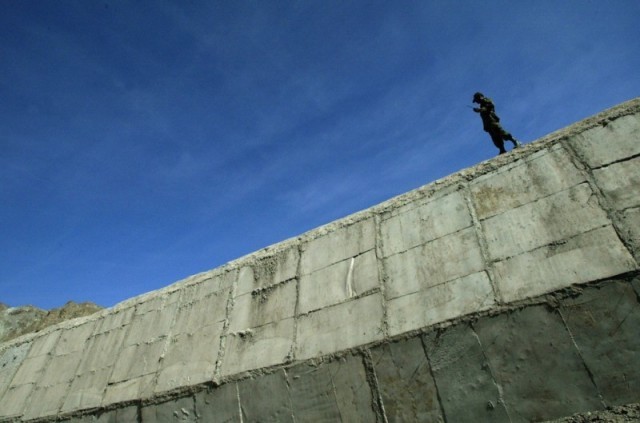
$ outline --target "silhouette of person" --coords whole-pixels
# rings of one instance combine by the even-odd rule
[[[473,103],[476,103],[480,106],[473,108],[474,111],[480,114],[483,124],[483,128],[491,137],[494,144],[499,150],[499,154],[507,153],[504,146],[504,141],[510,141],[514,144],[514,148],[517,148],[521,146],[520,142],[514,138],[511,134],[503,129],[500,124],[500,119],[495,112],[495,107],[491,99],[486,97],[481,92],[476,92],[473,97]]]

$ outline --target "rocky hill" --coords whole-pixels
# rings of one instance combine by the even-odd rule
[[[91,302],[77,303],[70,301],[61,307],[53,309],[49,311],[32,306],[10,307],[4,304],[0,303],[0,343],[4,342],[25,334],[39,331],[51,325],[67,320],[92,314],[103,308]]]

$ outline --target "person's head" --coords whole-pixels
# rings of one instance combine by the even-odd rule
[[[484,95],[480,92],[476,92],[473,96],[473,102],[476,103],[480,103],[480,102],[484,97]]]

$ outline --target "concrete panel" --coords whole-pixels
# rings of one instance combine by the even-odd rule
[[[115,364],[113,372],[110,379],[110,383],[124,381],[141,376],[154,373],[158,370],[159,362],[166,344],[165,340],[161,340],[156,342],[146,343],[142,343],[135,345],[128,346],[122,349]]]
[[[248,379],[238,382],[239,397],[242,414],[242,421],[255,422],[273,422],[275,423],[294,422],[293,416],[285,372],[279,369],[277,372],[254,379]]]
[[[120,327],[94,336],[88,340],[83,358],[78,368],[78,374],[83,374],[89,372],[93,372],[100,369],[111,368],[115,363],[121,351],[126,331],[126,327]]]
[[[70,388],[70,384],[66,383],[51,386],[39,387],[32,392],[23,412],[23,418],[27,420],[54,415],[56,415],[60,409],[64,400],[64,398]]]
[[[79,351],[74,353],[51,357],[43,370],[41,378],[37,381],[39,386],[49,386],[61,383],[70,383],[74,377],[79,364],[83,356],[83,352]]]
[[[140,409],[142,423],[151,423],[180,422],[196,422],[198,421],[195,408],[194,398],[190,396],[181,398],[157,404],[151,404]]]
[[[301,263],[301,274],[309,274],[317,270],[346,259],[357,256],[362,253],[375,248],[375,226],[373,218],[369,218],[359,222],[343,227],[338,228],[327,234],[303,244],[302,248]]]
[[[561,145],[555,145],[522,159],[506,165],[486,175],[480,177],[470,183],[470,187],[476,209],[477,217],[482,220],[567,189],[573,186],[585,181],[584,175],[577,170],[570,157]]]
[[[67,395],[61,408],[61,412],[67,412],[101,406],[105,391],[112,369],[110,368],[103,369],[95,370],[78,375],[73,381]]]
[[[302,316],[298,319],[297,332],[296,359],[305,359],[328,354],[382,339],[384,336],[382,328],[383,317],[382,294],[375,294],[330,307]]]
[[[626,210],[621,215],[621,227],[622,233],[625,238],[625,240],[633,245],[635,249],[636,256],[640,255],[640,208],[635,208]]]
[[[40,379],[51,357],[47,355],[41,355],[39,356],[31,357],[27,356],[27,358],[23,360],[13,379],[12,386],[16,386],[22,384],[37,383]]]
[[[345,358],[322,364],[318,366],[306,365],[297,366],[288,370],[288,381],[295,420],[306,422],[330,422],[339,421],[348,422],[361,421],[372,422],[376,421],[376,415],[373,408],[375,403],[374,396],[368,383],[366,371],[361,356],[349,356]]]
[[[166,303],[160,299],[154,299],[140,305],[140,310],[136,309],[136,312],[131,322],[129,331],[125,341],[125,345],[129,346],[137,344],[141,342],[152,342],[167,337],[177,311],[178,305],[177,299],[179,292],[172,294],[174,301]]]
[[[214,294],[229,290],[237,278],[237,271],[235,270],[212,274],[212,272],[205,273],[195,280],[184,285],[180,299],[182,305],[197,301]]]
[[[290,357],[294,334],[294,318],[285,320],[261,326],[257,328],[230,334],[226,336],[226,347],[222,363],[222,377],[246,371],[283,363]]]
[[[485,266],[474,228],[470,227],[461,231],[437,239],[424,245],[384,259],[383,264],[386,273],[385,292],[385,298],[391,299],[420,291],[482,270]]]
[[[282,283],[241,295],[235,298],[235,303],[230,317],[229,330],[233,332],[252,328],[294,317],[297,293],[297,281],[293,279],[286,282]]]
[[[31,346],[31,343],[25,343],[18,345],[11,345],[0,352],[0,398],[9,387],[14,376],[20,366],[27,355]]]
[[[420,337],[409,339],[382,345],[371,350],[372,359],[386,416],[389,422],[444,422],[442,412],[438,399],[437,391],[423,347]]]
[[[176,335],[170,342],[161,362],[155,392],[161,392],[166,391],[179,387],[192,385],[213,380],[214,373],[220,347],[220,338],[223,334],[224,322],[219,322],[214,324],[202,327],[193,333]]]
[[[620,274],[636,268],[636,263],[620,241],[612,226],[606,226],[553,245],[548,246],[494,264],[494,274],[500,295],[504,301],[509,302],[539,295],[574,284],[584,283]]]
[[[96,322],[97,327],[95,333],[96,335],[102,333],[109,332],[115,329],[118,329],[129,325],[133,316],[135,311],[135,307],[127,307],[129,308],[117,309],[113,310],[111,313],[107,314]]]
[[[197,332],[206,326],[215,325],[225,320],[226,316],[227,303],[229,298],[230,289],[223,289],[223,290],[200,297],[197,299],[182,303],[177,310],[171,332],[173,335],[186,334],[192,334]]]
[[[554,242],[561,241],[587,231],[608,224],[609,220],[606,214],[601,208],[596,198],[588,184],[582,184],[540,200],[506,212],[481,222],[487,242],[489,255],[492,260],[498,260],[517,255]]]
[[[632,156],[640,154],[640,116],[636,114],[621,117],[609,123],[605,126],[600,126],[596,127],[570,138],[569,141],[574,149],[580,154],[590,167],[594,168],[614,162]]]
[[[424,336],[424,340],[433,375],[437,384],[441,405],[448,422],[511,422],[500,396],[500,391],[494,380],[478,339],[471,327],[465,324],[460,324],[451,327],[442,332],[432,332]]]
[[[542,421],[569,415],[577,412],[602,408],[596,388],[590,378],[584,363],[580,357],[559,314],[542,306],[536,306],[479,320],[474,326],[497,384],[502,387],[503,397],[512,422]]]
[[[20,416],[29,400],[34,389],[35,385],[31,383],[27,384],[22,384],[10,387],[4,394],[0,401],[0,416],[5,417],[9,417]]]
[[[640,172],[636,170],[640,168],[640,157],[611,165],[604,168],[593,171],[596,183],[615,210],[623,210],[632,207],[640,206]]]
[[[399,253],[441,237],[458,231],[472,225],[472,219],[465,200],[461,192],[457,191],[443,197],[431,200],[425,204],[413,205],[402,212],[382,221],[380,225],[382,244],[382,254],[383,258]]]
[[[376,260],[375,251],[372,250],[358,256],[334,264],[307,275],[303,275],[300,280],[299,314],[305,313],[339,303],[364,293],[380,286],[378,275],[378,266]]]
[[[141,399],[150,398],[153,393],[155,375],[151,374],[117,383],[111,383],[108,385],[103,398],[102,406],[107,406],[116,403]]]
[[[55,330],[36,337],[31,340],[32,346],[27,357],[31,358],[51,353],[59,339],[62,332],[61,330]]]
[[[587,288],[580,297],[565,300],[561,309],[562,314],[586,364],[592,374],[599,391],[607,405],[621,405],[636,402],[640,399],[640,340],[638,336],[640,325],[640,305],[638,297],[631,284],[624,282],[612,282],[597,288]]]
[[[265,288],[291,279],[296,278],[299,259],[299,253],[297,245],[271,255],[259,258],[257,262],[242,268],[240,272],[241,276],[238,280],[237,289],[237,295],[241,295],[255,291],[253,290]]]
[[[480,272],[418,292],[393,299],[387,302],[387,315],[389,330],[389,337],[412,330],[418,329],[467,314],[488,309],[495,303],[494,293],[490,282],[485,272]]]
[[[92,334],[96,326],[96,321],[89,321],[80,325],[72,327],[63,331],[58,342],[54,350],[54,354],[59,355],[63,355],[78,351],[82,351],[85,347],[86,342]]]
[[[206,391],[202,391],[195,394],[195,409],[200,422],[225,423],[241,422],[240,413],[240,407],[237,387],[236,383],[229,383]]]

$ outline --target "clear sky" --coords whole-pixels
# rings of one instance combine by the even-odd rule
[[[493,99],[505,128],[526,143],[640,94],[640,0],[488,1],[311,1],[4,0],[0,16],[0,302],[14,306],[30,304],[45,308],[59,307],[68,300],[91,301],[106,306],[164,286],[363,209],[495,156],[497,152],[470,105],[473,93],[480,90]]]

